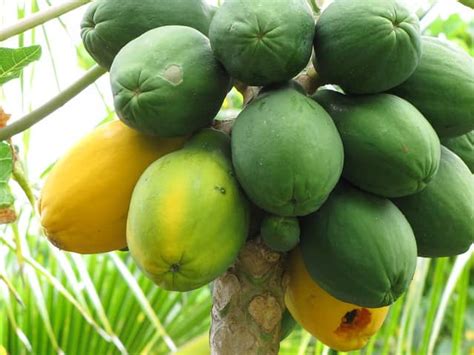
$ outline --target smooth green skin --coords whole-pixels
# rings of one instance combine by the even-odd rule
[[[416,193],[424,189],[438,169],[440,160],[440,141],[432,127],[419,111],[408,102],[393,95],[383,94],[349,97],[330,90],[319,90],[313,98],[326,109],[334,120],[343,141],[345,158],[343,176],[353,184],[362,189],[386,197],[400,197]]]
[[[442,144],[453,152],[461,158],[471,171],[474,175],[474,130],[466,134],[458,137],[448,138],[442,139]]]
[[[302,224],[301,248],[306,267],[313,279],[330,294],[342,301],[364,307],[376,308],[390,305],[406,291],[414,275],[417,258],[417,248],[412,229],[400,210],[389,200],[359,190],[342,181],[320,210],[303,219]]]
[[[335,0],[321,15],[316,25],[316,30],[314,39],[315,57],[314,64],[321,78],[327,83],[340,85],[346,92],[357,94],[378,93],[394,87],[402,83],[413,73],[417,66],[421,55],[421,38],[418,18],[396,0]]]
[[[248,204],[233,175],[231,162],[218,148],[210,150],[191,145],[179,151],[174,152],[159,159],[146,170],[138,182],[133,193],[127,223],[127,241],[132,256],[138,265],[151,280],[164,289],[176,291],[188,291],[205,285],[223,273],[235,260],[247,237],[249,220]]]
[[[311,10],[305,0],[226,0],[216,13],[209,29],[209,36],[215,55],[223,64],[232,77],[249,85],[261,86],[288,80],[300,72],[307,64],[310,59],[312,48],[312,41],[314,34],[314,21]]]
[[[280,342],[282,341],[290,335],[295,328],[297,324],[297,323],[291,315],[287,308],[285,310],[282,316],[281,325],[281,331]]]
[[[283,216],[303,216],[315,211],[320,207],[339,180],[343,164],[343,146],[336,128],[329,115],[316,102],[295,90],[288,87],[273,91],[267,92],[250,102],[237,118],[232,131],[232,158],[237,177],[248,196],[257,206],[273,214]]]
[[[179,25],[192,27],[207,35],[215,8],[207,4],[206,0],[142,0],[138,2],[134,0],[97,0],[90,4],[81,22],[81,36],[86,49],[99,65],[109,69],[116,55],[126,44],[149,30],[166,25]]]
[[[442,257],[458,255],[468,250],[470,246],[474,241],[474,178],[469,169],[458,156],[442,146],[441,163],[438,172],[426,189],[415,195],[393,200],[409,221],[414,231],[418,247],[418,255],[425,257]]]
[[[264,218],[261,227],[261,236],[266,245],[272,249],[279,252],[287,252],[291,250],[299,243],[300,233],[300,229],[298,219],[294,217],[284,217],[268,215]]]
[[[417,107],[420,111],[432,125],[440,137],[450,137],[462,135],[474,129],[474,59],[461,49],[450,43],[436,38],[422,36],[423,53],[420,63],[413,75],[401,85],[395,88],[391,92],[407,100]]]
[[[121,50],[115,59],[110,71],[110,76],[116,112],[124,123],[146,134],[165,137],[184,136],[209,125],[219,110],[226,95],[230,80],[226,72],[214,57],[207,38],[195,29],[182,26],[165,26],[150,31],[129,43]]]

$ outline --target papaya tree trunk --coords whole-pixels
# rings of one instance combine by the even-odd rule
[[[249,240],[241,251],[235,264],[223,275],[214,281],[213,292],[212,323],[210,333],[211,354],[216,355],[251,354],[278,354],[279,346],[282,315],[285,309],[284,300],[284,291],[287,283],[283,266],[284,256],[271,250],[259,238]]]

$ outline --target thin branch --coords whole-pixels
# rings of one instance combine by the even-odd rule
[[[18,35],[26,31],[58,17],[90,2],[92,0],[77,0],[75,1],[67,1],[61,4],[53,6],[47,9],[34,14],[0,30],[0,42],[5,40],[13,36]]]
[[[16,121],[2,129],[0,129],[0,141],[4,140],[24,131],[40,121],[61,107],[97,80],[101,76],[106,73],[106,69],[99,66],[95,65],[82,77],[55,97],[45,104]]]

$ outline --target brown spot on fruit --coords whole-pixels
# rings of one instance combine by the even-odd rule
[[[342,317],[341,322],[335,333],[340,336],[350,337],[358,334],[371,323],[371,313],[368,309],[364,308],[359,309],[355,309],[348,312]]]
[[[182,83],[183,81],[183,72],[180,66],[175,64],[171,64],[173,65],[168,66],[165,71],[163,75],[163,78],[174,86],[176,86]]]

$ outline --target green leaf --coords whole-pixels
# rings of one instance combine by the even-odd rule
[[[29,64],[39,59],[41,55],[41,47],[37,45],[33,46],[15,49],[9,48],[0,48],[0,86],[10,80],[20,77],[22,70]]]
[[[474,0],[459,0],[459,2],[466,6],[471,8],[474,9]]]
[[[13,222],[16,218],[14,211],[12,207],[14,203],[14,197],[12,194],[8,183],[12,174],[13,166],[13,156],[12,151],[10,145],[6,142],[0,142],[0,223],[9,223]]]

